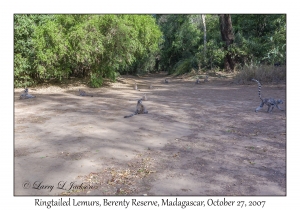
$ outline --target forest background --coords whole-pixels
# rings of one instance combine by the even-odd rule
[[[286,60],[286,14],[234,14],[228,15],[206,14],[189,14],[145,15],[117,14],[105,15],[83,14],[42,14],[14,14],[14,87],[26,87],[49,80],[59,80],[77,77],[82,78],[88,78],[88,86],[93,87],[101,87],[105,79],[115,81],[118,76],[124,74],[130,74],[134,75],[165,71],[169,74],[179,75],[194,71],[217,71],[238,72],[237,76],[244,80],[250,80],[254,77],[260,80],[275,81],[285,80],[286,74],[285,64]]]

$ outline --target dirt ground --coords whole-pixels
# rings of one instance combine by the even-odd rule
[[[256,82],[241,85],[235,84],[231,78],[219,77],[210,77],[208,82],[195,85],[195,78],[170,78],[169,84],[162,83],[166,76],[162,74],[156,74],[140,77],[124,76],[115,83],[96,89],[88,88],[84,85],[62,86],[48,86],[29,88],[29,93],[35,95],[33,99],[19,100],[21,89],[15,89],[14,136],[14,195],[208,195],[286,195],[286,112],[274,108],[273,113],[267,113],[265,107],[257,113],[253,112],[260,103]],[[262,85],[262,96],[279,98],[284,100],[282,107],[285,111],[286,101],[286,83]],[[136,103],[145,94],[149,100],[143,102],[150,113],[127,118],[123,117],[134,112]],[[93,94],[94,97],[78,97],[78,88]],[[139,90],[133,90],[134,81],[137,82]],[[148,88],[151,83],[154,89]]]

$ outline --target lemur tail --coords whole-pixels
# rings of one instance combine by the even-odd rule
[[[263,101],[262,97],[261,96],[261,85],[259,81],[255,79],[252,79],[252,81],[254,81],[258,83],[258,90],[259,98]]]

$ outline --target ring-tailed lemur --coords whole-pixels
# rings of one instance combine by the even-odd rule
[[[34,96],[28,93],[28,88],[25,88],[21,93],[23,94],[21,94],[19,99],[26,99],[30,98],[34,98],[37,96]]]
[[[208,76],[206,76],[204,80],[204,82],[208,82]]]
[[[255,112],[256,112],[263,108],[263,107],[265,103],[268,107],[268,108],[267,112],[271,113],[275,105],[279,110],[283,111],[284,110],[279,107],[279,104],[283,104],[283,101],[280,99],[276,99],[278,100],[271,98],[264,98],[264,100],[261,96],[261,85],[259,81],[255,79],[252,79],[252,81],[254,81],[258,83],[258,90],[259,98],[261,99],[261,103],[259,107],[256,108]]]
[[[136,82],[133,87],[134,90],[136,90],[140,91],[140,89],[138,89]]]
[[[28,88],[25,88],[21,93],[26,95],[27,93],[28,95]]]
[[[79,89],[79,96],[88,96],[93,97],[93,95],[89,94],[88,94],[84,91]]]
[[[200,84],[200,81],[198,77],[195,83],[196,84]]]
[[[169,82],[167,78],[166,77],[164,82],[168,84]]]
[[[148,112],[145,107],[142,103],[142,99],[139,99],[136,106],[136,110],[133,114],[126,116],[124,116],[124,118],[128,118],[138,114],[148,114]]]
[[[146,101],[147,99],[147,97],[145,93],[142,98],[142,100]]]

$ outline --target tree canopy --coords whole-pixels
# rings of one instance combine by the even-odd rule
[[[137,66],[140,68],[147,66],[147,58],[149,54],[155,54],[159,49],[159,45],[162,35],[152,16],[148,15],[45,15],[41,16],[37,15],[15,15],[15,47],[14,52],[15,60],[14,64],[15,72],[15,84],[31,85],[36,79],[59,78],[73,76],[89,76],[91,87],[98,87],[102,85],[104,77],[115,81],[117,73],[129,71],[136,73],[137,67],[133,71],[130,67]],[[140,60],[144,60],[143,64]]]
[[[15,14],[14,19],[14,86],[29,86],[35,83],[51,78],[59,79],[72,77],[88,77],[92,88],[102,86],[104,78],[114,81],[118,74],[128,73],[133,74],[151,72],[161,70],[166,71],[170,74],[182,74],[195,69],[207,70],[212,69],[227,70],[224,58],[229,55],[233,63],[241,66],[251,63],[272,65],[279,62],[285,64],[286,56],[286,15],[282,14],[254,15],[201,15],[191,14],[185,15],[181,14],[157,15],[95,15],[89,14],[45,15]],[[222,32],[221,17],[225,17],[230,20],[232,41],[227,45]]]

